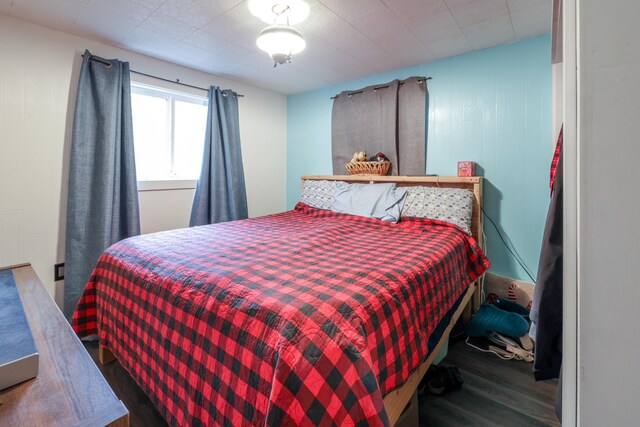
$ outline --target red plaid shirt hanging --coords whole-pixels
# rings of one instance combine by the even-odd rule
[[[560,156],[562,146],[563,138],[563,126],[562,126],[558,137],[557,142],[552,161],[550,171],[550,186],[551,194],[553,193],[554,185],[556,177],[556,173]]]

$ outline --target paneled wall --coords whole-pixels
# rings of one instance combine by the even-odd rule
[[[485,177],[485,211],[522,257],[531,274],[535,277],[542,234],[549,198],[548,177],[554,142],[551,129],[552,123],[550,36],[542,36],[524,41],[467,54],[288,97],[287,207],[295,206],[300,194],[300,176],[308,174],[331,174],[331,122],[332,96],[342,91],[417,75],[434,77],[429,82],[427,148],[427,173],[455,176],[458,160],[473,160],[479,165],[479,174]],[[488,237],[488,253],[495,273],[529,281],[529,277],[506,249],[490,222],[486,221],[485,230]]]
[[[64,260],[64,233],[66,218],[66,195],[68,155],[81,53],[88,47],[96,55],[129,61],[132,69],[206,87],[212,84],[230,88],[246,96],[239,101],[242,146],[250,215],[255,216],[282,211],[285,206],[286,96],[141,55],[10,18],[0,15],[0,266],[30,261],[49,291],[54,292],[53,264]],[[139,193],[143,232],[187,226],[193,193],[193,189]],[[174,88],[172,84],[149,79],[148,83]]]

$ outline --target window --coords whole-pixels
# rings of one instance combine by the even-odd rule
[[[132,105],[133,127],[137,177],[138,181],[197,180],[200,174],[203,152],[207,113],[207,98],[136,83],[132,83]]]

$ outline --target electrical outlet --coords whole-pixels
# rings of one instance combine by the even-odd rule
[[[57,281],[64,280],[64,271],[65,265],[64,263],[54,264],[54,281]]]

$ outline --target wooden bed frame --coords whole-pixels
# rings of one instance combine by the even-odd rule
[[[482,177],[450,177],[428,176],[388,176],[366,175],[334,175],[332,176],[302,176],[302,183],[307,180],[319,180],[342,181],[354,183],[395,183],[399,186],[426,186],[470,189],[474,194],[474,201],[472,221],[472,234],[481,246],[483,245],[483,216],[481,212],[482,202]],[[451,330],[461,316],[470,318],[472,310],[480,305],[481,296],[480,287],[482,282],[480,278],[474,282],[465,293],[462,301],[445,330],[443,335],[427,359],[407,381],[403,386],[385,396],[384,401],[385,408],[391,425],[395,425],[410,400],[422,378],[449,336]],[[118,360],[109,349],[99,346],[98,356],[101,364],[106,364]]]
[[[335,175],[333,176],[305,176],[301,178],[302,182],[309,180],[319,180],[342,181],[353,183],[395,183],[399,186],[421,186],[468,189],[474,192],[474,203],[472,215],[472,224],[471,228],[472,234],[482,248],[484,240],[483,231],[482,198],[482,177],[455,177],[433,176],[389,176],[367,175]],[[461,316],[467,319],[471,318],[471,311],[477,309],[481,302],[481,295],[482,277],[473,283],[466,292],[460,305],[453,315],[441,338],[427,359],[407,381],[402,387],[386,395],[384,399],[385,408],[391,425],[395,425],[411,398],[424,375],[448,338],[452,328]]]

